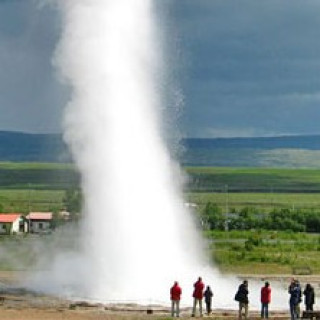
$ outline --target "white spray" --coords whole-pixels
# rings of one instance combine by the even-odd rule
[[[215,305],[221,308],[234,306],[233,296],[238,284],[236,279],[229,281],[219,275],[217,271],[210,267],[203,254],[203,248],[191,216],[183,204],[179,183],[180,177],[161,138],[161,110],[164,106],[160,93],[164,79],[164,60],[161,43],[154,15],[154,0],[58,0],[63,17],[63,32],[56,56],[57,63],[72,92],[65,114],[65,137],[70,146],[82,177],[82,188],[84,195],[83,223],[78,238],[78,252],[62,249],[52,256],[51,268],[46,272],[33,277],[32,288],[70,297],[103,301],[133,301],[141,303],[157,302],[169,303],[169,288],[176,279],[183,287],[183,302],[190,303],[193,282],[202,275],[205,283],[211,285],[215,293]]]
[[[145,301],[167,299],[169,287],[173,281],[187,277],[197,278],[199,264],[202,260],[198,239],[192,219],[185,210],[178,188],[177,177],[173,172],[173,164],[160,136],[160,111],[163,107],[160,94],[163,78],[163,68],[160,37],[157,33],[154,16],[154,5],[152,0],[64,0],[59,3],[64,17],[63,35],[57,53],[59,67],[72,88],[72,96],[65,115],[65,137],[71,148],[77,165],[82,175],[82,188],[84,195],[84,218],[81,240],[84,249],[77,289],[82,286],[81,295],[96,299],[113,300],[134,300]]]

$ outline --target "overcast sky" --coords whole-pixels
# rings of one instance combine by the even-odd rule
[[[194,137],[265,136],[295,134],[320,134],[320,0],[168,0],[170,4],[170,18],[172,22],[166,29],[174,28],[172,34],[179,45],[179,54],[181,58],[179,69],[180,79],[178,79],[184,95],[184,105],[180,128],[183,134]],[[58,14],[48,6],[39,8],[34,0],[0,0],[0,130],[12,130],[32,132],[59,132],[62,112],[66,101],[67,91],[57,82],[51,62],[54,49],[57,43],[61,26]]]

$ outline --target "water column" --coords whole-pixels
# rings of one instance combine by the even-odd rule
[[[143,301],[166,301],[168,297],[168,288],[176,278],[189,284],[198,276],[199,267],[203,262],[197,234],[194,224],[189,213],[184,207],[174,166],[161,136],[162,116],[161,110],[167,107],[163,103],[160,89],[165,78],[165,57],[160,39],[154,0],[63,0],[59,2],[63,17],[63,33],[57,52],[57,60],[61,71],[72,93],[64,116],[64,136],[71,149],[76,164],[81,174],[81,185],[84,196],[83,222],[80,240],[82,251],[80,262],[83,273],[76,287],[81,289],[82,294],[93,299],[124,301],[138,300]]]

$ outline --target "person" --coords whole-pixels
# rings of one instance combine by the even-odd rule
[[[313,304],[315,303],[315,299],[314,288],[310,285],[312,284],[307,283],[305,288],[303,292],[304,297],[305,295],[304,301],[306,309],[306,311],[313,311]]]
[[[248,281],[246,280],[244,280],[242,284],[238,287],[238,290],[235,296],[235,300],[239,302],[239,319],[242,319],[242,312],[244,309],[244,315],[246,320],[248,319],[248,307],[249,303],[248,294],[249,294],[248,287]]]
[[[288,288],[288,292],[290,295],[289,303],[290,309],[291,320],[295,320],[299,318],[300,316],[299,305],[301,297],[301,290],[300,285],[298,281],[294,279],[293,278]]]
[[[178,317],[180,316],[180,302],[182,291],[182,290],[177,281],[176,280],[170,290],[171,304],[171,315],[173,318],[175,314],[177,318]]]
[[[207,314],[209,315],[211,313],[212,309],[212,301],[213,293],[210,287],[211,286],[207,286],[205,291],[204,294],[205,301]]]
[[[199,305],[199,309],[200,317],[204,316],[203,315],[202,310],[202,302],[203,296],[204,284],[201,277],[199,277],[197,281],[194,284],[193,299],[194,297],[193,306],[192,317],[195,317],[196,313],[196,307],[198,303]]]
[[[296,280],[296,284],[298,288],[298,296],[299,294],[298,302],[296,306],[296,310],[297,318],[300,318],[300,310],[301,312],[300,304],[302,301],[302,291],[301,286],[299,280]]]
[[[265,282],[265,284],[261,289],[261,318],[268,318],[269,314],[268,306],[271,301],[271,290],[269,282]]]

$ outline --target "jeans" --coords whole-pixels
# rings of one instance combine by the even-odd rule
[[[194,298],[193,307],[192,316],[195,316],[196,312],[196,307],[199,302],[199,309],[200,315],[201,317],[203,315],[202,310],[202,299],[198,299]]]
[[[299,318],[299,315],[297,311],[297,304],[290,301],[289,303],[290,309],[291,320],[295,320]]]
[[[211,299],[209,300],[205,300],[207,314],[210,314],[212,310],[211,309],[212,302]]]
[[[261,308],[261,318],[268,318],[268,303],[262,303]]]
[[[171,300],[171,315],[173,318],[175,314],[178,318],[180,315],[180,300]]]

